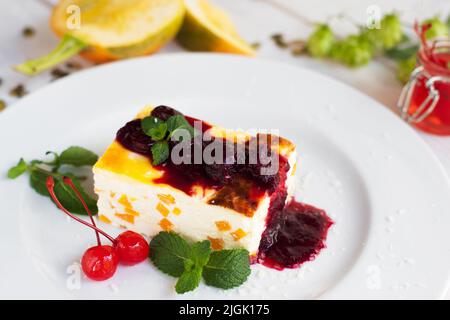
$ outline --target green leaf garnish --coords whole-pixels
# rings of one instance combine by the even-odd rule
[[[151,151],[154,165],[160,165],[168,159],[170,151],[168,142],[177,130],[184,130],[188,133],[180,132],[179,136],[182,137],[190,138],[194,137],[194,128],[189,123],[183,115],[174,115],[165,121],[153,116],[144,117],[141,121],[141,126],[144,133],[152,138],[152,140],[157,142],[152,146]]]
[[[249,251],[242,249],[235,249],[233,250],[222,250],[211,253],[209,260],[203,271],[203,277],[205,280],[206,284],[215,287],[225,289],[230,289],[242,285],[247,279],[251,272],[250,268]]]
[[[68,185],[63,182],[61,177],[57,178],[59,179],[55,179],[55,193],[58,199],[65,208],[71,212],[76,214],[85,215],[87,214],[82,204],[78,199],[75,193]],[[80,183],[76,177],[72,174],[66,174],[64,175],[72,179],[73,183],[80,193],[82,197],[85,201],[88,207],[93,214],[97,214],[98,212],[97,204],[96,200],[87,195],[83,188],[81,187]]]
[[[179,278],[176,284],[175,288],[177,293],[180,294],[195,290],[199,285],[201,280],[202,270],[202,268],[200,267],[195,266],[192,270],[188,270],[184,271],[182,275]]]
[[[166,135],[167,131],[167,125],[164,121],[152,116],[151,116],[144,118],[141,122],[141,126],[145,134],[149,136],[155,141],[159,141],[164,139]]]
[[[157,141],[161,141],[162,140],[166,137],[167,129],[167,124],[163,122],[159,124],[153,128],[149,130],[149,133],[153,140]]]
[[[31,171],[30,176],[30,185],[38,194],[49,197],[49,194],[46,185],[46,180],[49,175],[52,175],[52,173],[44,170],[35,169]]]
[[[169,150],[169,146],[167,141],[158,141],[158,142],[154,144],[151,148],[153,163],[155,165],[159,165],[166,161],[168,159],[170,151]]]
[[[192,247],[192,258],[194,262],[195,265],[199,267],[203,267],[207,264],[212,250],[211,249],[211,245],[210,241],[206,240],[204,241],[198,242],[193,244]]]
[[[28,167],[27,163],[25,162],[23,158],[21,158],[16,166],[10,168],[7,174],[8,178],[13,179],[15,179],[27,171]]]
[[[53,152],[47,152],[46,155],[52,154],[54,157],[52,161],[37,160],[33,160],[28,163],[21,159],[18,164],[8,171],[8,177],[13,179],[28,171],[30,174],[30,185],[38,194],[51,198],[47,188],[46,183],[47,177],[52,176],[55,182],[54,190],[57,197],[63,206],[70,211],[77,214],[86,215],[87,213],[82,205],[76,196],[75,192],[63,182],[63,177],[66,176],[71,178],[75,186],[79,191],[92,213],[97,213],[98,211],[96,200],[89,196],[81,186],[78,178],[71,172],[65,172],[63,173],[59,171],[61,165],[76,167],[93,165],[97,160],[97,155],[86,149],[79,147],[70,147],[60,154]]]
[[[174,233],[165,232],[161,232],[150,241],[150,258],[158,269],[163,272],[174,277],[180,277],[185,270],[185,264],[187,260],[191,260],[191,249],[188,243],[180,236]]]
[[[183,115],[174,115],[176,116],[171,116],[167,121],[167,128],[170,133],[171,137],[175,131],[183,129],[189,132],[190,136],[193,137],[194,135],[194,129],[186,119]]]
[[[202,275],[207,285],[213,286],[218,288],[227,289],[233,288],[239,286],[245,282],[250,274],[250,263],[249,254],[247,250],[240,249],[226,250],[212,252],[210,241],[207,240],[195,243],[191,245],[181,237],[175,233],[171,232],[160,232],[150,243],[150,258],[157,268],[163,272],[172,276],[179,278],[175,287],[177,293],[183,293],[194,290],[199,285]]]
[[[96,154],[91,151],[81,147],[73,146],[63,151],[59,157],[60,164],[67,165],[71,165],[76,167],[87,166],[93,166],[97,162],[98,158]]]

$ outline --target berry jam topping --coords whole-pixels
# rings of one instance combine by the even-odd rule
[[[192,139],[189,146],[184,150],[189,150],[188,154],[182,156],[191,159],[190,164],[175,164],[170,159],[158,167],[164,175],[153,182],[170,185],[191,195],[195,185],[217,190],[209,200],[209,204],[230,208],[247,216],[252,217],[259,204],[259,200],[267,193],[271,196],[266,229],[263,234],[257,258],[257,262],[269,267],[281,270],[285,268],[294,268],[306,261],[312,260],[319,251],[325,246],[324,242],[328,231],[332,223],[324,211],[305,204],[301,204],[294,201],[285,206],[287,196],[286,181],[290,165],[285,157],[278,155],[279,164],[277,173],[269,175],[263,175],[260,170],[266,168],[261,159],[263,155],[266,159],[272,155],[272,136],[260,134],[253,138],[258,141],[250,140],[246,141],[244,146],[229,142],[225,144],[222,138],[214,138],[210,141],[200,141],[203,139]],[[128,123],[117,133],[117,141],[129,150],[151,158],[150,148],[155,143],[143,131],[140,125],[141,120],[137,119]],[[195,150],[204,150],[211,147],[215,142],[220,142],[223,148],[221,164],[208,164],[203,161],[199,164],[195,164]],[[166,120],[172,116],[182,114],[169,107],[161,106],[154,109],[150,115]],[[283,149],[293,147],[289,141],[280,138],[279,143]],[[256,154],[257,161],[253,164],[249,164],[250,154]],[[203,133],[212,127],[206,123],[201,121]],[[169,141],[170,150],[177,146],[178,142]],[[185,117],[192,126],[198,119]],[[242,154],[238,155],[238,150],[244,150],[242,162]]]
[[[170,159],[158,167],[164,172],[163,176],[154,182],[168,184],[191,195],[194,184],[209,188],[218,189],[230,183],[236,178],[243,177],[253,182],[256,188],[262,189],[271,193],[275,191],[280,181],[278,172],[271,174],[261,174],[261,169],[268,167],[271,163],[263,164],[261,160],[263,154],[266,159],[272,156],[271,137],[266,135],[257,135],[255,144],[248,140],[243,147],[220,138],[215,137],[210,141],[200,141],[203,139],[192,139],[189,146],[183,149],[190,150],[187,154],[179,154],[184,158],[189,158],[188,163],[174,164]],[[155,142],[145,134],[141,126],[141,119],[136,119],[128,123],[118,131],[116,139],[122,146],[131,151],[151,158],[151,147]],[[202,155],[206,148],[212,149],[216,143],[223,147],[222,155],[217,156],[213,153],[215,159],[222,157],[218,163],[208,164],[202,161],[196,165],[195,156],[195,150],[200,150]],[[174,115],[181,115],[178,111],[166,106],[159,106],[152,110],[150,115],[165,120]],[[202,125],[202,131],[205,132],[211,128],[209,124],[190,117],[184,117],[193,126],[198,120]],[[289,165],[286,159],[278,154],[278,159],[280,163],[280,170],[289,170]],[[256,163],[249,164],[250,154],[256,155]],[[183,142],[170,141],[169,145],[171,150],[179,143]],[[238,150],[244,150],[244,155],[238,155]],[[237,160],[243,157],[243,161]]]
[[[155,117],[165,121],[167,120],[172,116],[177,115],[181,115],[181,113],[174,109],[173,108],[161,105],[157,107],[152,110],[151,115]]]
[[[266,266],[280,270],[287,268],[295,268],[305,262],[313,259],[325,246],[325,241],[329,229],[333,223],[323,210],[311,206],[293,201],[288,204],[280,211],[272,213],[272,218],[264,233],[260,245],[257,261]]]
[[[91,279],[97,281],[107,280],[113,276],[119,263],[130,266],[137,264],[146,260],[149,253],[149,245],[143,236],[131,231],[126,231],[122,233],[115,239],[97,227],[93,216],[81,194],[69,177],[62,177],[62,182],[72,189],[78,199],[82,204],[90,218],[91,223],[85,221],[75,216],[64,207],[58,199],[55,193],[55,182],[53,176],[48,176],[46,183],[47,189],[51,197],[58,207],[71,218],[96,231],[97,245],[88,249],[84,254],[82,258],[82,269],[86,276]],[[112,245],[102,245],[100,238],[100,234],[112,242]]]
[[[127,123],[125,126],[118,131],[116,139],[127,149],[136,153],[146,156],[150,156],[151,147],[155,142],[148,136],[143,132],[140,119],[136,119]]]

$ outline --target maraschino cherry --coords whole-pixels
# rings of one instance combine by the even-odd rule
[[[148,258],[149,250],[149,244],[141,235],[131,231],[125,231],[119,235],[116,239],[115,249],[119,257],[120,264],[131,266],[140,263]]]
[[[119,262],[124,265],[130,266],[140,263],[147,259],[149,251],[149,245],[143,236],[137,233],[130,231],[126,231],[122,233],[115,239],[96,226],[93,216],[82,196],[69,177],[64,177],[62,181],[72,189],[88,214],[92,224],[89,223],[77,217],[67,210],[60,202],[56,196],[54,190],[55,183],[53,177],[49,176],[46,181],[46,185],[51,197],[59,208],[69,216],[75,220],[95,230],[97,239],[97,245],[88,249],[84,254],[81,261],[82,269],[88,278],[97,281],[101,281],[109,279],[115,274]],[[112,242],[113,246],[107,245],[102,245],[100,239],[100,234]]]

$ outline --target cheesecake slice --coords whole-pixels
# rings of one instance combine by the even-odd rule
[[[269,134],[251,134],[229,130],[183,115],[185,120],[195,128],[196,137],[189,141],[169,141],[170,157],[163,163],[155,165],[151,150],[156,142],[142,130],[142,119],[151,116],[166,121],[175,115],[180,116],[179,112],[169,107],[161,106],[155,108],[147,107],[138,114],[137,118],[129,122],[117,132],[116,139],[109,147],[94,167],[95,192],[98,196],[99,219],[104,222],[125,228],[152,237],[162,231],[173,231],[193,241],[210,240],[213,249],[246,248],[253,256],[257,254],[261,239],[267,225],[273,217],[273,213],[279,211],[291,197],[297,156],[295,146],[288,140]],[[197,146],[204,156],[213,143],[221,142],[232,149],[228,154],[224,148],[223,156],[215,157],[217,163],[192,161],[178,162],[171,158],[179,143],[185,143],[184,160],[194,160],[194,146]],[[267,164],[262,164],[261,149],[278,161],[276,170],[269,173],[262,173]],[[251,155],[253,150],[257,153],[256,159]],[[208,135],[207,141],[200,138]],[[217,155],[217,150],[211,154]]]

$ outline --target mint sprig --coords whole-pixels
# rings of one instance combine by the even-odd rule
[[[241,285],[247,279],[250,274],[248,251],[243,249],[235,249],[231,250],[225,250],[213,252],[210,257],[208,263],[203,270],[203,276],[206,284],[212,286],[224,289],[230,289]]]
[[[71,165],[76,167],[89,166],[93,166],[97,162],[98,158],[96,154],[91,151],[81,147],[76,146],[72,146],[65,150],[60,154],[59,159],[61,165]]]
[[[179,278],[175,286],[176,292],[180,294],[192,291],[199,286],[202,275],[207,285],[223,289],[229,289],[240,286],[247,280],[250,273],[249,251],[242,249],[224,250],[212,252],[210,241],[206,240],[192,244],[190,244],[180,236],[172,232],[161,232],[150,241],[150,258],[157,268],[161,271],[174,277]]]
[[[82,196],[89,208],[94,213],[98,212],[96,200],[89,196],[80,184],[82,177],[78,177],[72,172],[68,172],[66,168],[88,166],[94,165],[98,158],[96,154],[84,148],[74,146],[65,150],[60,154],[53,152],[47,152],[46,155],[53,155],[52,161],[46,161],[38,159],[33,160],[27,163],[24,159],[20,159],[17,165],[9,169],[7,176],[11,179],[15,179],[29,171],[29,182],[31,187],[39,194],[50,198],[46,185],[46,181],[47,177],[52,176],[55,182],[54,190],[57,197],[66,209],[74,213],[83,215],[87,214],[82,204],[78,199],[74,191],[66,185],[63,181],[64,176],[70,177]],[[60,170],[64,167],[64,173]]]
[[[185,130],[191,139],[194,135],[194,128],[189,123],[183,115],[174,115],[165,121],[153,116],[144,117],[141,121],[141,126],[144,133],[156,142],[151,148],[152,157],[154,165],[159,165],[165,162],[169,157],[170,153],[168,141],[178,132],[181,130]],[[185,132],[179,136],[186,136]]]
[[[150,244],[151,248],[150,253],[150,258],[158,269],[163,272],[174,277],[180,277],[186,269],[185,265],[189,261],[193,264],[191,257],[191,247],[183,238],[174,233],[162,232],[153,238]]]
[[[10,168],[7,174],[8,178],[13,179],[17,178],[18,177],[27,171],[28,167],[27,163],[25,162],[23,158],[21,158],[16,166]]]
[[[158,141],[152,146],[151,150],[153,162],[154,165],[159,165],[163,163],[168,159],[170,152],[169,145],[167,141]]]

